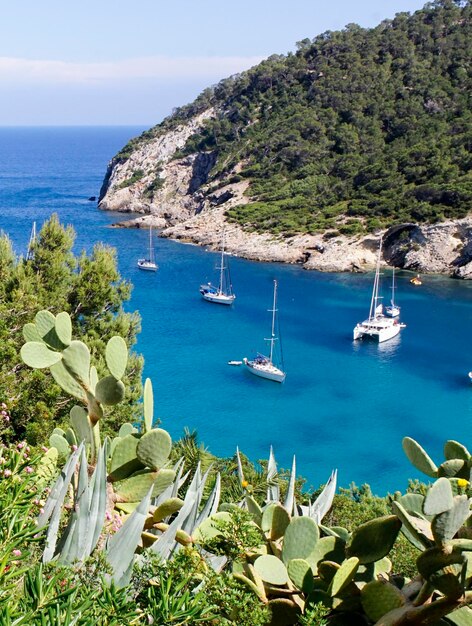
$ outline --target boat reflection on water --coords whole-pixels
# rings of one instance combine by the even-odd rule
[[[361,350],[371,356],[379,356],[381,361],[388,361],[392,359],[397,355],[401,342],[401,335],[399,334],[386,342],[377,343],[375,342],[368,342],[361,345],[363,342],[353,341],[352,343],[353,349],[356,353]]]

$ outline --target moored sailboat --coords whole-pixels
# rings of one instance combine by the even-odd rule
[[[385,308],[385,315],[392,318],[398,317],[400,314],[400,308],[395,302],[395,268],[393,268],[392,273],[392,284],[391,288],[392,292],[392,296],[390,305]]]
[[[158,267],[156,263],[155,264],[154,251],[152,241],[152,225],[149,230],[149,258],[144,258],[138,259],[137,264],[138,268],[145,271],[156,271]]]
[[[396,336],[405,325],[400,323],[397,319],[384,315],[382,302],[380,302],[381,298],[379,294],[380,274],[380,267],[382,244],[382,237],[380,241],[374,282],[368,319],[356,325],[353,331],[353,336],[354,340],[366,338],[370,338],[379,342],[384,342]]]
[[[280,350],[280,362],[275,363],[275,345],[278,340],[280,347],[280,339],[276,336],[277,320],[277,281],[274,279],[274,285],[273,306],[270,310],[272,316],[271,337],[264,339],[270,343],[270,349],[269,356],[258,354],[251,360],[244,358],[243,362],[247,369],[253,374],[262,378],[282,383],[285,380],[286,374],[283,368],[283,361],[281,347]]]
[[[210,283],[200,286],[200,293],[205,300],[211,302],[226,305],[231,305],[236,298],[235,294],[233,293],[229,267],[229,262],[225,266],[224,237],[223,233],[221,252],[220,266],[216,269],[220,269],[219,284],[216,286]]]

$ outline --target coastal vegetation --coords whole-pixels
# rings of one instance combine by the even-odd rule
[[[0,397],[8,400],[9,421],[0,424],[0,433],[4,439],[26,439],[33,444],[43,444],[54,427],[60,425],[68,414],[71,406],[70,396],[64,392],[51,376],[40,370],[33,371],[22,364],[19,353],[23,341],[22,326],[43,308],[54,314],[64,311],[70,315],[74,333],[87,342],[93,355],[101,352],[108,339],[115,334],[122,336],[130,348],[134,346],[140,327],[139,314],[124,312],[123,305],[131,295],[131,284],[121,278],[118,272],[115,249],[97,243],[90,254],[73,252],[75,233],[72,227],[60,224],[57,215],[53,215],[42,227],[28,257],[17,259],[13,252],[12,243],[6,234],[0,235],[0,338],[2,345],[0,360]],[[135,418],[137,414],[136,402],[141,395],[142,358],[131,352],[126,378],[126,398],[117,409],[112,425]],[[100,359],[96,366],[100,373],[104,364]]]
[[[239,626],[438,625],[470,623],[472,599],[470,475],[472,456],[464,445],[448,440],[444,447],[445,460],[437,465],[415,440],[405,437],[402,448],[414,467],[425,475],[425,483],[411,483],[405,491],[377,498],[366,485],[336,492],[336,472],[316,491],[308,489],[296,474],[295,458],[290,471],[278,470],[272,449],[267,460],[254,465],[238,449],[232,458],[217,459],[199,442],[195,433],[187,432],[176,443],[154,418],[154,399],[151,380],[145,380],[142,404],[130,397],[126,388],[135,362],[126,340],[115,331],[121,308],[101,321],[100,334],[85,332],[72,313],[51,306],[30,312],[19,324],[19,372],[42,375],[40,389],[53,389],[43,402],[54,407],[59,397],[68,396],[67,416],[54,409],[42,425],[48,436],[48,446],[34,446],[8,429],[16,420],[10,410],[10,396],[4,396],[0,437],[0,622],[6,626],[119,625],[129,624]],[[13,262],[12,270],[41,260],[48,233],[68,251],[72,234],[53,217],[44,227],[32,259]],[[70,252],[49,267],[63,291],[74,261]],[[107,281],[89,289],[89,300],[94,301],[93,289],[105,289]]]
[[[298,43],[296,53],[274,55],[248,71],[229,78],[204,91],[192,104],[177,109],[171,116],[130,142],[114,159],[124,161],[142,145],[188,121],[210,108],[215,112],[173,157],[210,152],[217,157],[207,180],[210,194],[230,182],[248,181],[248,203],[228,209],[226,217],[252,230],[291,235],[297,233],[357,234],[400,223],[432,223],[465,217],[472,209],[471,148],[471,63],[472,53],[471,6],[469,0],[435,0],[413,14],[401,13],[369,30],[350,23],[343,31],[330,31]]]

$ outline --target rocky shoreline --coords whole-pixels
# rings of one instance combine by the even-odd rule
[[[144,141],[125,159],[113,159],[109,165],[99,199],[99,209],[133,213],[133,218],[116,223],[116,227],[160,229],[160,236],[217,249],[221,246],[223,229],[225,233],[226,248],[229,253],[252,260],[298,264],[309,270],[359,272],[371,270],[375,264],[380,235],[330,237],[326,234],[286,236],[252,232],[226,220],[225,215],[228,209],[248,202],[247,181],[239,181],[237,176],[241,163],[234,167],[232,182],[220,181],[208,184],[209,173],[215,162],[216,156],[210,152],[192,154],[176,158],[188,140],[214,112],[211,108],[184,124],[153,139]],[[392,227],[383,233],[383,259],[386,264],[415,272],[443,274],[465,279],[472,279],[472,216],[461,220],[447,221],[432,225],[404,224]]]
[[[226,251],[230,254],[256,261],[300,264],[304,269],[330,272],[363,272],[372,270],[375,266],[380,237],[380,233],[359,238],[338,237],[325,241],[322,235],[298,235],[286,238],[265,234],[247,232],[238,226],[227,222],[224,217],[224,209],[199,214],[179,224],[169,226],[160,218],[150,214],[115,223],[113,227],[126,228],[155,228],[160,230],[160,236],[182,242],[203,246],[213,250],[219,249],[224,231]],[[383,233],[383,261],[387,265],[418,273],[442,274],[463,279],[472,279],[472,219],[466,219],[425,226],[406,224],[390,228]]]

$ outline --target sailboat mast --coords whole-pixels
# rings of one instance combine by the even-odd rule
[[[220,273],[219,292],[223,294],[224,280],[224,246],[225,242],[224,237],[224,232],[223,230],[222,245],[221,254]]]
[[[277,280],[274,280],[274,293],[273,300],[272,319],[272,323],[270,343],[270,363],[274,362],[273,361],[273,355],[275,336],[275,323],[277,296]]]
[[[33,257],[33,247],[36,241],[36,221],[34,221],[32,227],[26,258],[27,260],[31,260]]]
[[[149,232],[149,257],[152,264],[154,261],[154,254],[152,244],[152,227],[151,225]]]
[[[377,260],[376,271],[371,301],[369,316],[369,320],[374,318],[378,303],[379,276],[380,272],[380,266],[382,243],[382,235],[380,239],[378,255]]]
[[[393,308],[395,305],[394,301],[395,297],[395,268],[393,268],[392,271],[392,288],[391,286],[392,291],[392,295],[391,304]]]

